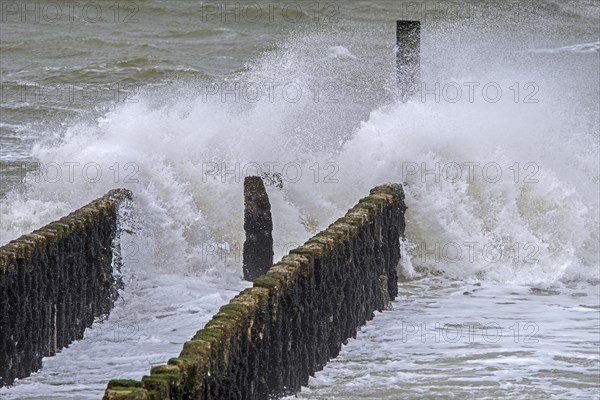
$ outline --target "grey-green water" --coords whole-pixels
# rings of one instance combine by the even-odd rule
[[[328,367],[314,377],[299,398],[506,398],[598,398],[600,347],[598,241],[600,41],[599,1],[471,2],[334,1],[328,2],[212,2],[156,1],[82,2],[57,10],[52,1],[2,2],[0,33],[0,244],[71,211],[116,186],[125,186],[135,192],[139,233],[123,240],[134,252],[124,271],[128,285],[109,320],[87,332],[86,338],[45,361],[42,371],[8,389],[0,389],[0,397],[10,399],[99,399],[108,379],[119,377],[141,378],[151,367],[177,355],[183,342],[244,284],[240,282],[240,257],[235,251],[243,241],[240,171],[251,165],[272,166],[284,174],[284,191],[270,190],[274,216],[277,258],[337,218],[371,187],[386,181],[404,182],[407,195],[407,239],[402,270],[407,277],[392,310],[371,321]],[[395,19],[416,18],[422,20],[422,75],[430,94],[405,103],[400,100],[394,60]],[[450,179],[436,170],[438,166],[474,167],[475,176]],[[499,260],[481,250],[490,247],[505,251]],[[503,91],[499,102],[491,101],[497,86]],[[501,178],[480,166],[500,168]],[[462,98],[454,102],[455,87],[462,88]],[[257,84],[263,92],[256,102],[253,96]]]

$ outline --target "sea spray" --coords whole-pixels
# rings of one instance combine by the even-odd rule
[[[142,222],[132,245],[140,249],[139,265],[165,272],[241,274],[242,212],[242,177],[263,172],[281,173],[283,189],[270,188],[274,216],[275,260],[339,216],[368,188],[383,182],[404,182],[408,203],[407,254],[415,272],[505,282],[553,284],[564,279],[599,279],[593,267],[597,263],[598,159],[598,113],[593,108],[594,89],[561,58],[548,62],[548,54],[539,55],[534,48],[509,48],[509,32],[496,39],[490,26],[469,31],[454,25],[424,32],[422,51],[424,70],[422,86],[411,88],[394,87],[393,36],[376,50],[359,46],[360,39],[371,40],[381,32],[359,31],[342,43],[331,29],[308,33],[299,28],[289,39],[233,77],[206,81],[179,82],[171,86],[149,86],[137,92],[137,102],[115,106],[99,119],[71,125],[33,147],[32,154],[42,168],[26,177],[27,193],[13,192],[3,199],[2,238],[3,243],[58,217],[115,186],[132,189]],[[453,36],[486,37],[488,46],[468,49],[454,43]],[[331,49],[342,46],[354,57],[331,57]],[[587,50],[575,57],[591,57],[583,65],[593,65],[594,60]],[[415,91],[409,102],[403,95],[405,90]]]

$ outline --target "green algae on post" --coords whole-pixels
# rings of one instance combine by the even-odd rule
[[[376,188],[341,218],[284,257],[254,281],[253,287],[243,291],[222,307],[216,315],[184,345],[179,357],[169,360],[168,365],[153,368],[150,375],[142,379],[150,399],[182,399],[213,400],[234,398],[239,399],[266,399],[294,393],[308,383],[308,378],[339,353],[343,342],[356,334],[356,329],[373,317],[374,310],[384,310],[397,293],[396,266],[400,258],[400,237],[403,233],[405,207],[402,201],[402,188],[398,185],[386,185]],[[122,400],[127,397],[113,397],[114,400]]]

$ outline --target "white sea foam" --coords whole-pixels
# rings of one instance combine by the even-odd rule
[[[538,49],[534,52],[545,53],[596,53],[600,52],[600,42],[591,42],[589,43],[584,43],[565,46],[554,48]]]
[[[276,259],[342,215],[374,186],[386,182],[404,182],[408,210],[402,269],[408,277],[442,275],[441,283],[427,279],[403,285],[394,312],[380,316],[346,349],[340,364],[320,375],[304,395],[353,396],[361,387],[364,393],[377,381],[378,397],[396,398],[408,382],[415,395],[472,393],[473,375],[490,388],[483,397],[504,389],[508,396],[563,396],[570,391],[559,383],[547,390],[540,387],[549,372],[539,364],[571,366],[581,363],[594,340],[590,328],[597,320],[579,318],[597,305],[597,292],[598,272],[598,113],[593,79],[564,69],[566,65],[544,59],[512,60],[511,41],[482,41],[485,45],[462,48],[454,44],[457,36],[442,30],[423,38],[424,80],[430,90],[440,83],[440,101],[430,95],[393,100],[393,42],[373,64],[325,56],[340,40],[315,33],[298,35],[255,62],[242,75],[209,84],[193,82],[148,88],[137,95],[138,102],[115,107],[98,120],[75,123],[35,146],[32,154],[46,170],[45,177],[28,176],[26,192],[12,192],[2,202],[0,224],[3,243],[57,218],[118,186],[133,190],[139,227],[135,235],[123,238],[128,250],[123,297],[108,321],[109,327],[138,325],[141,345],[130,346],[87,338],[45,362],[43,373],[0,393],[5,396],[44,398],[64,387],[57,397],[98,397],[108,379],[115,377],[112,365],[121,364],[120,374],[135,378],[147,373],[150,361],[158,363],[178,354],[184,341],[224,302],[245,285],[240,283],[243,216],[242,184],[244,172],[251,174],[257,165],[265,172],[270,165],[283,174],[283,189],[268,187],[273,212]],[[398,319],[422,315],[420,323],[457,322],[447,315],[482,324],[497,316],[508,330],[515,322],[539,324],[545,343],[534,351],[495,346],[439,346],[437,352],[413,337],[411,353],[398,337]],[[101,368],[86,378],[85,395],[65,380],[75,374],[69,366],[83,366],[91,354]],[[259,101],[248,101],[249,92],[227,92],[237,84],[247,91],[270,82],[278,85],[272,100],[265,91]],[[572,350],[574,333],[585,345],[574,361],[562,361]],[[439,384],[456,371],[459,360],[461,387]],[[500,86],[502,97],[495,103],[481,91],[488,83],[491,91]],[[368,50],[344,43],[359,60],[370,60]],[[580,372],[584,375],[596,367],[597,354]],[[470,102],[468,88],[471,83],[479,83]],[[461,87],[463,96],[454,103],[453,92]],[[178,330],[175,343],[169,343],[172,328]],[[537,385],[530,388],[526,379],[536,379]],[[52,174],[59,165],[62,177]],[[558,288],[568,294],[545,291]],[[298,87],[302,96],[292,97]]]
[[[343,58],[347,58],[356,59],[356,56],[351,53],[350,50],[343,46],[333,46],[328,48],[327,53],[329,57],[336,58],[336,57]]]
[[[74,125],[33,147],[33,155],[46,170],[46,176],[29,176],[27,193],[12,193],[2,202],[2,239],[3,243],[56,218],[119,185],[133,190],[142,222],[137,239],[143,265],[163,271],[227,271],[239,275],[241,255],[214,256],[214,248],[239,249],[243,240],[242,176],[270,166],[283,174],[284,190],[270,189],[275,224],[276,258],[339,216],[372,187],[383,182],[404,182],[407,199],[407,235],[413,268],[420,272],[437,271],[452,277],[553,285],[562,279],[598,279],[597,262],[598,216],[598,157],[597,114],[584,107],[573,107],[557,93],[573,82],[543,81],[543,70],[515,76],[495,70],[446,81],[463,90],[461,99],[442,90],[441,102],[431,95],[416,96],[377,108],[351,132],[343,132],[355,118],[352,97],[344,96],[334,103],[316,102],[311,89],[325,71],[340,79],[340,95],[351,89],[335,67],[345,64],[335,59],[311,64],[311,58],[321,59],[313,39],[296,38],[279,53],[266,56],[236,81],[243,86],[258,82],[291,82],[306,93],[293,102],[280,91],[251,103],[226,94],[231,82],[223,82],[217,95],[206,95],[206,87],[151,89],[139,94],[139,102],[117,107],[98,120]],[[497,101],[490,101],[483,89],[487,81],[503,92]],[[469,82],[480,82],[470,100],[467,89]],[[533,102],[523,103],[525,92]],[[336,118],[323,119],[324,112]],[[575,124],[571,112],[579,115]]]

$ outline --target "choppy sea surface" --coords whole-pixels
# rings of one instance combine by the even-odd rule
[[[108,320],[96,322],[83,339],[44,361],[42,370],[0,391],[2,399],[98,399],[111,378],[139,378],[178,353],[184,343],[229,299],[249,284],[240,279],[243,237],[242,177],[260,172],[281,173],[284,188],[268,187],[274,222],[276,260],[342,215],[374,186],[386,182],[403,182],[408,208],[399,293],[390,312],[378,313],[297,396],[308,399],[492,398],[497,399],[597,399],[600,392],[599,138],[600,134],[600,7],[599,1],[473,2],[468,3],[379,1],[211,2],[146,0],[121,2],[82,2],[56,6],[57,1],[3,2],[0,29],[0,245],[60,217],[118,186],[134,191],[134,211],[122,220],[135,233],[123,235],[125,289]],[[395,20],[421,19],[422,86],[409,88],[398,84],[395,67]]]

